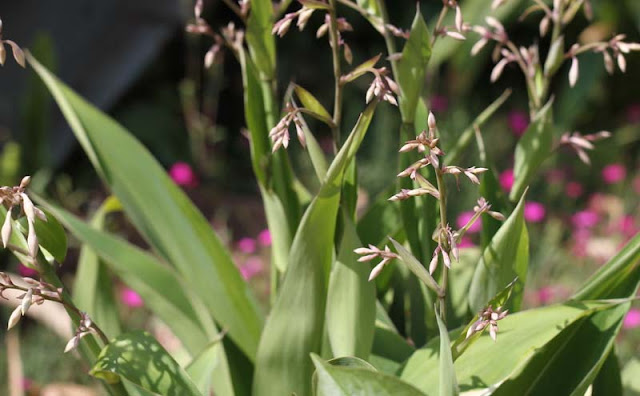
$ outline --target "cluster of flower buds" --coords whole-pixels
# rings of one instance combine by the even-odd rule
[[[607,131],[601,131],[593,134],[583,135],[576,131],[572,133],[567,132],[563,134],[559,142],[562,145],[566,145],[572,148],[583,162],[588,165],[590,164],[590,159],[586,151],[587,150],[592,150],[596,147],[591,143],[593,142],[611,137],[611,133]]]
[[[494,50],[492,58],[496,61],[497,60],[504,45],[509,41],[509,37],[504,27],[500,21],[493,17],[488,16],[484,19],[486,23],[490,28],[478,25],[471,28],[471,29],[482,37],[479,40],[471,49],[471,54],[474,56],[480,52],[490,41],[495,41],[497,45]]]
[[[287,33],[291,25],[296,18],[298,19],[297,24],[296,24],[300,31],[301,31],[305,28],[307,23],[312,15],[316,9],[308,6],[302,3],[302,7],[298,11],[290,13],[285,14],[282,19],[278,20],[273,26],[272,33],[282,37]]]
[[[437,256],[441,256],[446,267],[451,268],[451,256],[457,261],[459,261],[459,250],[457,246],[458,236],[457,232],[454,232],[448,224],[445,226],[439,225],[434,234],[434,239],[437,243],[437,246],[433,253],[429,266],[429,270],[430,274],[433,274],[437,267],[439,261]]]
[[[0,297],[5,298],[3,292],[8,289],[23,291],[24,293],[16,297],[21,300],[20,304],[12,313],[9,319],[7,329],[13,328],[26,313],[33,304],[41,305],[45,300],[61,302],[62,289],[42,281],[37,281],[31,278],[26,277],[22,279],[26,286],[17,285],[13,281],[10,276],[0,271]]]
[[[288,148],[290,139],[289,132],[289,127],[292,121],[295,126],[298,139],[302,146],[306,148],[306,141],[301,120],[297,110],[290,102],[284,107],[285,116],[268,132],[273,144],[272,151],[273,153],[281,147]]]
[[[7,213],[0,233],[1,234],[2,242],[4,249],[8,246],[13,230],[13,216],[16,206],[21,213],[26,216],[28,225],[28,233],[27,242],[29,255],[34,261],[38,253],[39,247],[35,227],[36,218],[47,221],[46,214],[35,206],[26,193],[25,190],[30,181],[30,177],[26,176],[21,181],[20,186],[9,187],[5,186],[0,188],[0,204],[4,205],[7,209]]]
[[[499,221],[503,221],[507,218],[501,213],[496,211],[491,211],[491,206],[484,197],[480,197],[477,201],[477,204],[473,208],[474,214],[461,229],[458,230],[456,234],[458,242],[462,237],[472,226],[480,217],[484,213]]]
[[[76,331],[74,336],[69,340],[64,349],[64,354],[74,349],[79,345],[80,339],[89,334],[96,334],[96,330],[93,326],[93,323],[88,314],[84,312],[80,312],[80,323]]]
[[[399,153],[405,153],[417,149],[418,152],[425,154],[425,158],[429,161],[427,164],[431,164],[434,168],[439,169],[441,163],[437,156],[443,156],[444,153],[437,145],[440,139],[436,137],[437,127],[435,116],[430,111],[428,118],[428,131],[423,131],[413,140],[408,141],[400,148]]]
[[[497,338],[498,327],[497,322],[503,319],[508,314],[508,310],[503,310],[503,307],[499,307],[495,310],[490,306],[479,312],[478,316],[479,316],[478,320],[473,323],[468,330],[466,336],[467,339],[476,333],[481,332],[489,325],[489,332],[491,337],[495,342]]]
[[[20,66],[25,67],[25,58],[24,54],[22,50],[14,41],[10,40],[3,40],[3,26],[1,18],[0,20],[0,65],[4,66],[6,59],[6,53],[5,43],[11,47],[14,59]]]
[[[388,76],[388,70],[384,67],[376,69],[372,67],[371,71],[375,76],[373,81],[369,87],[366,94],[366,103],[368,103],[375,97],[379,98],[393,105],[397,106],[398,104],[394,95],[399,95],[400,93],[398,85],[390,78]]]
[[[464,34],[471,29],[469,25],[464,23],[462,12],[457,0],[442,0],[444,8],[454,9],[455,11],[454,26],[450,27],[444,26],[437,28],[435,32],[434,32],[436,36],[447,36],[457,40],[463,41],[467,39]]]
[[[363,256],[358,259],[358,262],[367,262],[379,258],[383,260],[375,266],[371,272],[369,277],[369,281],[375,279],[389,262],[393,259],[399,258],[399,256],[391,251],[388,246],[385,246],[384,250],[382,250],[373,245],[370,244],[368,248],[361,247],[354,250],[355,253]]]
[[[458,175],[463,174],[473,183],[479,185],[480,181],[476,175],[483,173],[489,169],[485,168],[476,168],[475,166],[468,168],[463,168],[456,166],[445,166],[441,169],[443,174],[451,174],[455,176],[458,182]]]

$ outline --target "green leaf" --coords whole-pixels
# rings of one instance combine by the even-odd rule
[[[513,296],[506,308],[512,312],[519,310],[522,300],[524,286],[528,269],[529,255],[529,239],[524,217],[524,209],[525,195],[523,195],[515,209],[500,228],[484,251],[482,256],[476,267],[469,293],[469,305],[472,312],[476,312],[484,308],[494,296],[516,278],[518,278],[513,291]]]
[[[508,200],[504,193],[497,176],[494,171],[495,167],[486,163],[481,165],[489,170],[480,175],[480,181],[479,194],[487,200],[491,205],[491,210],[501,213],[508,213],[510,209],[507,207]],[[485,250],[502,225],[502,222],[486,214],[481,216],[482,227],[481,234],[481,247]]]
[[[328,168],[327,160],[323,151],[307,124],[304,118],[301,115],[300,120],[301,125],[306,141],[306,149],[308,153],[317,178],[320,183],[324,181]]]
[[[551,99],[534,117],[524,134],[520,139],[516,147],[515,153],[514,174],[514,183],[509,196],[511,201],[519,200],[535,173],[546,158],[550,155],[553,135],[552,112],[553,99]]]
[[[221,365],[224,358],[224,351],[220,337],[212,342],[207,346],[196,356],[193,359],[186,368],[186,371],[194,383],[202,394],[208,394],[211,388],[212,382],[214,378],[213,374],[218,366]],[[233,395],[233,388],[227,390],[227,394]],[[220,394],[218,389],[215,394]]]
[[[493,341],[488,334],[484,334],[463,354],[454,363],[459,387],[466,392],[475,389],[490,389],[499,385],[522,369],[541,348],[561,333],[574,331],[571,325],[598,311],[615,306],[608,302],[586,302],[584,303],[568,303],[540,308],[509,315],[499,322],[499,330],[497,342]],[[426,347],[415,352],[407,362],[401,374],[400,378],[429,395],[439,395],[438,375],[439,357],[437,351],[439,347],[439,338],[434,338]]]
[[[101,261],[98,256],[89,245],[83,244],[79,256],[73,290],[73,299],[81,310],[87,312],[94,321],[99,324],[104,333],[109,337],[113,337],[121,332],[120,322],[113,284],[106,264]],[[106,214],[122,210],[121,206],[115,197],[108,197],[94,214],[90,223],[93,228],[103,231]]]
[[[382,306],[377,302],[376,309],[376,316],[374,340],[370,360],[375,367],[382,371],[395,374],[400,367],[411,355],[415,350],[398,332]]]
[[[34,224],[36,233],[40,247],[46,250],[53,258],[60,263],[64,261],[67,251],[67,239],[66,234],[63,228],[54,216],[50,216],[45,210],[45,215],[47,215],[47,220],[46,222],[37,217]]]
[[[623,396],[623,391],[620,367],[617,355],[613,349],[607,357],[593,384],[592,393],[593,396]]]
[[[382,54],[379,54],[374,57],[368,60],[357,66],[351,71],[347,74],[341,77],[341,83],[345,84],[353,81],[370,71],[370,69],[374,67],[379,60]]]
[[[395,193],[395,185],[393,185],[383,191],[367,209],[367,210],[357,223],[357,231],[360,239],[364,245],[372,244],[376,246],[384,243],[388,235],[395,235],[402,226],[398,206],[389,203],[388,198]]]
[[[271,32],[273,24],[273,6],[270,0],[251,0],[250,3],[251,12],[247,22],[247,29],[246,38],[252,58],[261,74],[273,78],[275,71],[275,66],[276,62],[275,55],[275,40]]]
[[[440,360],[440,367],[439,372],[440,376],[439,381],[440,396],[447,396],[458,395],[459,392],[454,367],[450,342],[446,325],[443,322],[437,312],[435,313],[440,335],[440,348],[439,352]]]
[[[375,283],[368,281],[370,265],[356,261],[360,257],[352,251],[362,246],[359,240],[351,220],[344,212],[342,217],[344,228],[339,251],[331,273],[327,298],[327,329],[332,351],[334,356],[352,356],[367,359],[371,350],[373,341],[376,306]]]
[[[324,361],[316,355],[312,353],[311,357],[316,368],[317,382],[318,380],[316,396],[338,396],[342,395],[349,396],[365,395],[390,396],[418,396],[423,394],[414,388],[395,377],[373,371],[366,368],[362,368],[339,366],[334,366]]]
[[[177,269],[191,289],[200,297],[216,321],[226,328],[230,337],[250,359],[254,359],[262,325],[262,319],[256,302],[226,250],[207,221],[179,187],[175,185],[159,164],[143,146],[116,122],[80,97],[46,70],[33,57],[27,57],[30,63],[49,88],[93,165],[120,201],[128,217],[159,255]]]
[[[375,29],[382,33],[384,32],[384,24],[382,16],[382,11],[379,4],[376,0],[356,0],[357,3],[365,12],[364,16],[371,24]]]
[[[319,192],[305,212],[295,236],[289,256],[287,271],[279,294],[265,326],[260,342],[253,385],[253,394],[258,395],[275,395],[297,393],[301,395],[310,394],[312,365],[308,357],[309,353],[320,351],[323,335],[327,287],[333,252],[333,245],[343,176],[347,166],[353,158],[368,128],[378,101],[372,101],[361,115],[350,135],[331,165],[324,183]],[[291,318],[295,318],[296,326],[290,325]]]
[[[414,275],[415,275],[431,289],[437,292],[440,288],[436,281],[433,278],[426,269],[423,264],[418,261],[406,248],[396,241],[391,238],[390,239],[401,258],[403,263],[409,268]]]
[[[328,111],[325,108],[310,92],[298,85],[295,85],[294,88],[296,94],[301,101],[304,107],[312,112],[317,114],[326,119],[331,120],[332,118]]]
[[[138,331],[120,335],[110,342],[102,351],[90,372],[92,376],[102,379],[109,383],[118,382],[123,377],[146,390],[168,396],[177,396],[202,395],[187,374],[169,354],[149,333]]]
[[[401,91],[399,108],[400,107],[403,121],[408,122],[412,122],[415,118],[416,110],[424,82],[426,68],[431,56],[431,36],[428,28],[420,12],[420,8],[417,7],[416,14],[411,27],[410,36],[403,49],[401,58],[397,61],[397,73],[396,78]]]

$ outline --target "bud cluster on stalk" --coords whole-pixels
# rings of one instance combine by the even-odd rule
[[[498,325],[497,322],[503,319],[508,314],[508,310],[504,310],[503,307],[499,307],[494,310],[491,306],[489,306],[478,313],[479,319],[473,323],[469,328],[466,335],[467,339],[473,335],[473,334],[481,332],[488,326],[490,335],[494,342],[497,340]]]
[[[13,232],[14,222],[14,215],[17,219],[23,215],[26,216],[28,227],[27,243],[28,247],[28,254],[34,263],[39,250],[38,238],[36,234],[35,225],[36,217],[46,222],[47,218],[43,211],[36,207],[28,196],[25,191],[30,181],[30,177],[26,176],[22,180],[19,186],[10,187],[6,186],[0,187],[0,204],[4,205],[7,211],[0,233],[2,241],[3,247],[7,248]]]
[[[80,312],[80,318],[79,325],[76,330],[74,335],[67,343],[64,350],[64,354],[74,349],[78,346],[81,339],[87,335],[92,334],[97,334],[92,321],[88,314],[85,312]]]
[[[0,297],[7,299],[3,294],[6,290],[15,290],[25,292],[17,297],[20,301],[20,303],[11,314],[9,319],[7,329],[13,328],[27,312],[33,304],[40,305],[46,300],[62,303],[62,289],[43,281],[39,281],[26,277],[21,279],[26,286],[19,285],[15,283],[8,274],[0,271]]]
[[[4,66],[6,59],[7,51],[4,44],[6,44],[11,48],[13,56],[15,60],[21,67],[25,68],[25,58],[24,53],[20,47],[15,42],[11,40],[7,40],[3,39],[3,24],[0,18],[0,65]]]

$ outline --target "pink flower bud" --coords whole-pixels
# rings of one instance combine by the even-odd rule
[[[173,181],[177,184],[181,186],[188,187],[196,187],[198,184],[197,176],[190,165],[184,162],[175,162],[170,169],[169,174]]]
[[[600,220],[599,215],[595,211],[589,210],[584,210],[576,213],[572,216],[571,221],[573,225],[576,229],[580,229],[591,228],[597,225]]]
[[[505,191],[510,192],[514,182],[514,174],[513,169],[508,169],[504,171],[499,175],[499,181],[501,186]]]
[[[242,253],[251,254],[255,252],[256,248],[256,240],[251,238],[245,237],[240,239],[237,243],[237,247]]]
[[[122,303],[128,307],[133,308],[138,308],[144,306],[144,301],[138,293],[131,289],[127,288],[123,288],[120,292],[120,299]]]

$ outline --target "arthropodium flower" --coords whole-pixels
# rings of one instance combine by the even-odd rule
[[[46,215],[32,203],[25,191],[30,181],[30,177],[26,176],[21,181],[20,186],[8,187],[0,187],[0,204],[4,204],[7,209],[7,213],[0,234],[1,234],[3,246],[6,248],[9,242],[12,232],[12,222],[13,208],[17,206],[21,208],[27,218],[28,228],[27,244],[29,256],[34,259],[37,255],[39,248],[38,241],[35,229],[35,225],[36,217],[44,221],[47,221]]]
[[[467,339],[474,334],[483,331],[488,325],[489,327],[490,335],[494,342],[497,340],[498,325],[497,322],[503,319],[508,314],[508,310],[503,310],[503,307],[499,307],[494,310],[490,305],[488,307],[479,312],[479,316],[478,320],[471,325],[468,330],[466,336]]]
[[[79,325],[76,331],[74,336],[69,340],[64,349],[64,354],[76,348],[79,344],[80,339],[91,333],[96,333],[92,321],[89,316],[86,312],[80,312],[81,317]]]
[[[591,143],[603,139],[610,137],[611,133],[607,131],[602,131],[592,134],[582,136],[578,131],[571,133],[567,132],[562,135],[559,144],[562,145],[567,145],[577,152],[579,158],[586,164],[590,165],[590,160],[586,150],[592,150],[596,147]]]
[[[358,259],[358,262],[367,262],[373,260],[377,258],[382,258],[382,261],[375,266],[371,272],[368,280],[370,281],[376,278],[388,263],[393,259],[399,258],[399,256],[391,251],[388,246],[385,246],[384,250],[382,250],[373,245],[369,244],[368,248],[361,247],[354,250],[354,253],[364,256]]]
[[[383,100],[388,102],[393,105],[397,106],[398,104],[394,95],[399,95],[400,93],[398,85],[393,80],[387,76],[387,69],[383,67],[375,70],[375,77],[366,94],[366,103],[368,103],[375,97],[381,98]]]
[[[6,50],[4,44],[10,45],[15,60],[21,67],[25,68],[25,58],[24,54],[22,50],[14,41],[10,40],[3,40],[2,37],[3,35],[2,28],[3,26],[1,18],[0,21],[0,65],[3,66],[6,60]]]

